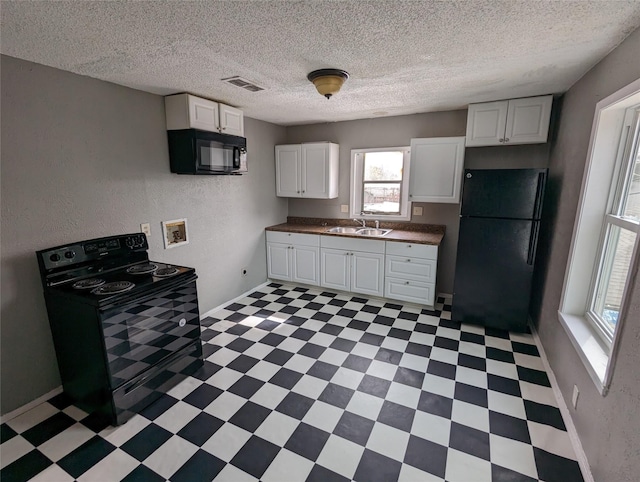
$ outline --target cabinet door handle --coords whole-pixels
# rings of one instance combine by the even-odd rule
[[[298,189],[297,193],[300,194],[300,191]]]
[[[409,285],[409,281],[405,281],[405,285]]]
[[[406,262],[411,262],[411,259],[407,259]]]
[[[303,195],[305,192],[305,190],[302,190]]]
[[[505,141],[505,139],[504,138],[500,138],[499,141],[499,142],[504,143]]]
[[[508,143],[510,139],[509,138],[505,138],[504,141],[506,143]]]
[[[406,246],[409,248],[411,248],[413,246],[409,244],[409,245]]]

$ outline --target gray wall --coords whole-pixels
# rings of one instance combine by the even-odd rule
[[[1,231],[1,412],[7,413],[57,387],[60,383],[34,251],[64,243],[120,233],[139,231],[139,223],[151,222],[150,258],[197,268],[201,314],[266,280],[264,227],[286,221],[287,200],[275,197],[274,145],[285,141],[286,128],[245,118],[250,173],[242,176],[180,176],[169,172],[163,98],[157,96],[5,56],[1,57],[1,100],[2,104]],[[160,221],[187,217],[191,244],[164,251]],[[249,268],[246,279],[240,276],[241,267]]]
[[[411,138],[465,136],[467,111],[460,110],[403,116],[288,127],[287,132],[287,142],[294,143],[321,141],[330,141],[340,144],[340,177],[339,198],[330,200],[289,199],[289,215],[306,217],[349,218],[348,214],[340,212],[340,204],[349,204],[350,156],[351,149],[382,147],[409,146]],[[446,225],[446,235],[440,249],[437,275],[439,292],[452,294],[459,223],[459,204],[425,203],[413,203],[413,206],[423,206],[423,216],[412,216],[411,222]],[[466,168],[509,168],[546,167],[548,159],[548,144],[537,145],[466,148],[464,164]]]
[[[630,306],[609,394],[603,397],[599,394],[559,322],[557,316],[586,159],[596,103],[640,77],[640,30],[637,30],[574,85],[565,95],[560,115],[557,139],[552,146],[550,162],[550,180],[547,201],[554,208],[547,211],[550,215],[544,223],[551,228],[551,235],[541,243],[539,249],[545,262],[543,278],[545,285],[538,287],[542,301],[537,321],[541,339],[563,395],[569,407],[573,385],[579,386],[580,394],[577,410],[571,408],[572,416],[596,481],[636,481],[640,472],[640,420],[638,416],[638,402],[640,398],[640,358],[640,284],[638,280],[638,266],[631,267],[636,276],[631,285]]]

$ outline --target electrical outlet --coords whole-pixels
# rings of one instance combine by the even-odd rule
[[[140,228],[141,232],[145,234],[147,237],[151,236],[151,232],[150,223],[142,223],[141,225],[140,223]]]
[[[348,213],[349,211],[349,206],[345,204],[342,204],[341,207],[341,213]]]
[[[422,216],[423,214],[423,207],[419,206],[414,206],[413,209],[413,215],[418,216]]]
[[[577,410],[577,404],[579,395],[579,391],[577,385],[574,385],[573,389],[572,400],[572,404],[575,410],[576,408]]]

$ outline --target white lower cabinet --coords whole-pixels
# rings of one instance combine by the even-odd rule
[[[385,271],[385,284],[384,297],[432,306],[435,302],[435,287],[437,264],[437,246],[395,242],[386,242]]]
[[[327,237],[321,237],[321,286],[346,291],[377,296],[384,296],[384,242],[372,240],[359,240],[347,238]]]
[[[267,270],[269,279],[297,282],[309,285],[318,285],[326,288],[404,301],[430,306],[435,306],[438,246],[332,236],[325,236],[273,231],[267,231]]]
[[[274,279],[297,282],[312,285],[320,285],[319,258],[320,250],[319,235],[313,235],[267,231],[267,272],[269,278]]]

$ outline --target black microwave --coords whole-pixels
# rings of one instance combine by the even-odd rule
[[[195,129],[184,129],[180,130],[168,130],[169,153],[171,172],[181,174],[198,174],[219,175],[240,174],[247,171],[246,152],[246,138],[242,137]]]

